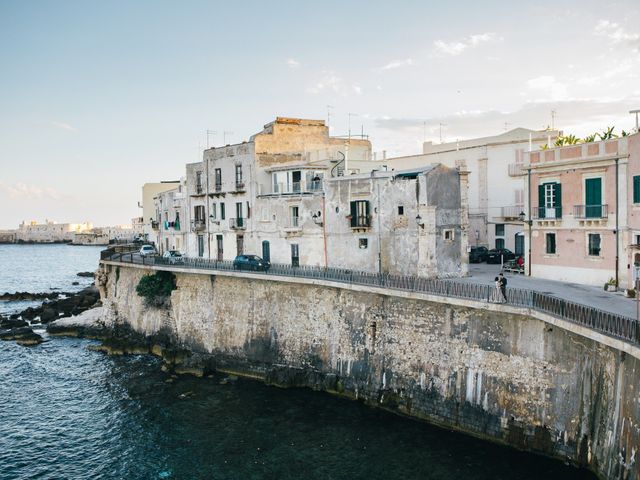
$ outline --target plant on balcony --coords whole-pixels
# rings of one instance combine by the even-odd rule
[[[595,142],[598,136],[597,132],[584,137],[583,142],[586,143],[590,143]]]
[[[611,126],[612,127],[608,127],[601,133],[596,134],[600,137],[600,140],[608,140],[619,137],[618,136],[618,135],[614,133],[615,127]]]
[[[136,287],[137,294],[145,299],[145,305],[158,307],[166,305],[172,291],[176,289],[176,279],[173,273],[165,271],[157,271],[155,274],[143,276]]]
[[[607,291],[616,291],[617,289],[617,283],[615,279],[614,278],[610,278],[604,285],[604,290]]]

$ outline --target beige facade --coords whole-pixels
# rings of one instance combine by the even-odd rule
[[[92,229],[93,225],[89,222],[79,223],[58,223],[47,220],[44,224],[39,224],[35,221],[21,223],[16,233],[16,242],[39,243],[72,242],[75,234],[86,232]]]
[[[142,208],[143,230],[143,234],[147,240],[151,240],[155,237],[154,228],[154,222],[156,222],[156,210],[154,198],[161,193],[178,187],[180,182],[178,181],[161,181],[163,182],[149,183],[145,183],[142,188],[142,200],[138,204],[139,208]]]

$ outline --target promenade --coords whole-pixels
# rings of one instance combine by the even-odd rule
[[[633,318],[636,318],[636,300],[625,297],[624,292],[607,292],[601,287],[592,286],[528,277],[521,274],[505,273],[505,276],[508,280],[508,288],[526,289],[535,291],[545,295],[553,295],[553,296],[615,314]],[[500,273],[501,265],[483,264],[469,264],[470,277],[455,280],[459,281],[481,284],[493,284],[495,277]]]

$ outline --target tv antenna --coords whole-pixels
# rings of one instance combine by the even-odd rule
[[[215,139],[215,135],[218,133],[215,131],[207,129],[206,132],[206,140],[207,149],[211,148],[210,147],[210,143],[209,140],[210,136],[213,136]]]

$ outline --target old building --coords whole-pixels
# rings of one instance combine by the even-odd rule
[[[531,249],[530,261],[526,262],[527,271],[533,276],[571,282],[598,285],[617,279],[621,288],[631,287],[637,277],[640,264],[640,134],[634,134],[621,138],[532,152],[525,155],[526,186],[525,197],[528,201],[525,211],[531,228],[527,238],[527,250]]]
[[[75,234],[89,231],[94,227],[90,222],[78,223],[57,223],[53,221],[46,220],[44,224],[39,224],[35,221],[21,223],[16,233],[16,242],[39,243],[49,243],[72,242]]]
[[[185,180],[182,178],[177,188],[159,193],[154,199],[156,210],[154,227],[153,229],[155,242],[159,252],[163,253],[168,250],[177,250],[185,253],[189,228],[188,222],[185,221],[186,217],[187,200]]]
[[[138,207],[142,209],[142,217],[143,221],[142,228],[142,234],[146,241],[154,241],[158,225],[157,226],[156,209],[154,199],[160,193],[177,188],[181,182],[177,181],[162,181],[153,183],[145,183],[142,187],[142,200],[138,202]]]
[[[536,150],[542,145],[553,144],[559,133],[555,131],[538,131],[521,128],[517,128],[498,135],[448,143],[436,144],[425,141],[422,154],[402,157],[388,158],[384,161],[390,169],[402,169],[413,168],[434,163],[441,163],[450,167],[463,166],[469,173],[469,198],[470,246],[482,245],[491,248],[507,248],[519,254],[524,254],[524,226],[519,216],[524,207],[524,186],[522,176],[522,168],[524,153],[532,149]]]

